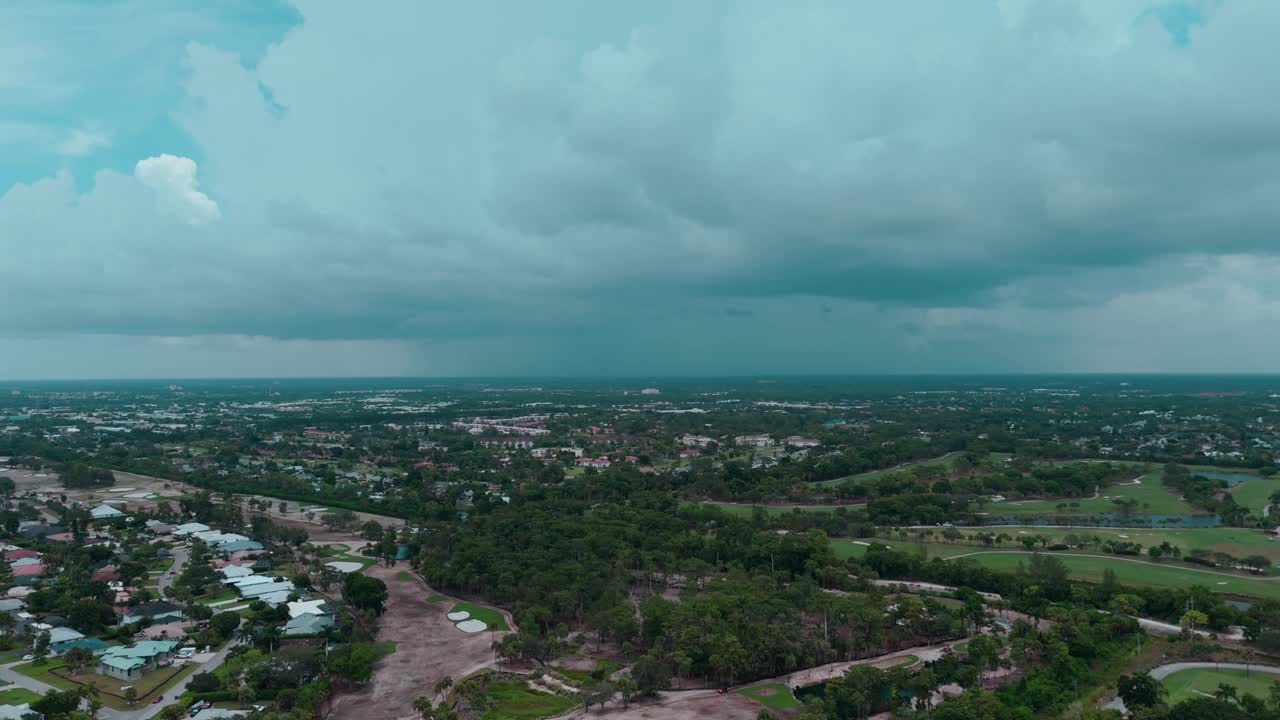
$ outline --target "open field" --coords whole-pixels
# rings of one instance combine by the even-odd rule
[[[750,517],[755,507],[762,507],[768,515],[773,516],[788,514],[796,510],[827,513],[834,512],[840,507],[859,507],[855,505],[756,505],[741,503],[707,501],[705,502],[682,502],[681,507],[691,507],[699,505],[713,505],[730,514],[745,517]]]
[[[1113,570],[1122,584],[1177,588],[1201,585],[1219,592],[1251,597],[1280,599],[1280,579],[1268,579],[1195,566],[1172,560],[1156,563],[1137,557],[1061,552],[1048,553],[1062,561],[1073,579],[1100,583],[1107,568]],[[1022,550],[981,548],[970,545],[953,545],[934,543],[903,542],[892,540],[863,540],[859,542],[880,542],[902,552],[914,553],[923,552],[927,558],[966,558],[996,570],[1011,571],[1028,561],[1031,553]],[[866,553],[867,547],[846,539],[832,539],[831,548],[838,558],[858,557]],[[1214,528],[1203,530],[1172,531],[1186,533],[1213,531],[1249,532],[1241,529]],[[1260,547],[1272,554],[1277,552],[1277,547]],[[1141,543],[1145,538],[1133,538]]]
[[[750,687],[739,690],[738,692],[759,702],[766,707],[773,709],[793,709],[800,708],[801,704],[793,695],[789,687],[782,683],[769,683]]]
[[[1262,699],[1268,698],[1271,686],[1279,680],[1280,676],[1259,672],[1250,672],[1238,669],[1209,669],[1189,669],[1176,672],[1163,679],[1162,683],[1169,692],[1167,702],[1172,705],[1184,700],[1213,694],[1220,683],[1234,686],[1241,697],[1248,692]]]
[[[949,465],[963,453],[957,451],[948,453],[936,458],[908,463],[891,468],[867,472],[827,481],[812,483],[816,486],[827,487],[840,485],[850,480],[861,481],[873,480],[887,474],[905,471],[918,466],[931,467]]]
[[[979,550],[1022,549],[1018,544],[1021,538],[1031,536],[1046,537],[1050,545],[1064,542],[1069,535],[1077,539],[1096,538],[1099,542],[1114,541],[1140,543],[1144,549],[1166,542],[1181,549],[1185,554],[1192,550],[1226,553],[1238,558],[1260,555],[1275,563],[1280,563],[1280,541],[1269,539],[1261,529],[1224,527],[1169,529],[1140,529],[1077,527],[992,526],[985,528],[960,528],[967,537],[980,532],[1003,533],[1014,537],[1013,541],[993,548],[981,546],[977,541],[967,540],[962,544],[928,543],[929,557],[946,556]],[[916,530],[912,530],[909,542],[896,542],[892,538],[879,541],[910,550],[919,544]],[[849,541],[833,538],[832,546]],[[1095,547],[1087,552],[1100,552]],[[936,532],[934,536],[940,538],[940,533]]]
[[[1272,493],[1280,490],[1280,474],[1269,478],[1259,477],[1238,484],[1232,487],[1231,492],[1238,504],[1248,509],[1255,514],[1261,515]]]
[[[994,514],[1036,514],[1068,512],[1074,514],[1114,513],[1120,510],[1114,499],[1121,498],[1137,501],[1136,513],[1153,514],[1194,514],[1198,512],[1188,504],[1175,492],[1164,488],[1161,484],[1162,473],[1158,471],[1143,476],[1139,485],[1113,485],[1102,488],[1098,497],[1068,500],[1058,499],[1025,502],[1015,501],[987,505],[987,512]]]
[[[1170,562],[1159,564],[1128,558],[1058,553],[1049,553],[1064,563],[1072,578],[1092,582],[1101,582],[1106,569],[1114,571],[1120,583],[1137,586],[1148,586],[1184,589],[1193,585],[1202,585],[1218,592],[1258,598],[1280,599],[1280,581],[1231,574],[1207,569],[1202,570],[1180,563]],[[1015,551],[979,551],[965,557],[989,568],[1005,571],[1012,571],[1029,560],[1030,553]]]

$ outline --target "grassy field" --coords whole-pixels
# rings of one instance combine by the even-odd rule
[[[407,571],[398,571],[395,577],[397,581],[405,582],[413,580],[413,576]]]
[[[975,540],[966,539],[963,545],[930,544],[930,558],[940,553],[955,554],[962,551],[947,552],[948,548],[968,547],[970,551],[981,549],[1023,549],[1015,543],[1028,536],[1041,536],[1048,539],[1049,544],[1064,543],[1068,535],[1074,535],[1077,539],[1096,538],[1101,542],[1110,540],[1139,543],[1144,549],[1167,542],[1185,552],[1198,549],[1213,552],[1222,552],[1240,558],[1256,554],[1267,558],[1274,563],[1280,563],[1280,542],[1271,540],[1259,529],[1225,527],[1174,529],[1132,529],[1077,527],[1028,527],[1001,526],[986,528],[986,532],[1009,534],[1015,540],[995,548],[984,548]],[[898,543],[906,550],[919,544],[916,531],[912,531],[910,543]],[[980,531],[976,528],[965,528],[961,531],[968,537]],[[888,539],[881,541],[894,546],[894,540]],[[832,540],[833,545],[846,541]]]
[[[469,603],[459,603],[454,606],[450,612],[457,612],[464,611],[470,613],[470,619],[475,619],[484,622],[490,630],[506,631],[510,629],[502,614],[493,609]]]
[[[790,513],[797,509],[809,512],[823,512],[827,513],[834,512],[840,506],[830,505],[759,505],[771,516],[777,516]],[[755,505],[717,502],[685,502],[680,505],[685,508],[700,505],[712,505],[729,514],[745,517],[751,517]]]
[[[1260,516],[1272,493],[1280,489],[1280,475],[1269,478],[1259,477],[1238,484],[1232,487],[1231,492],[1238,504]]]
[[[494,681],[489,683],[483,694],[494,704],[480,716],[482,720],[520,720],[546,717],[560,714],[567,711],[577,705],[574,701],[558,695],[534,691],[521,681]]]
[[[448,600],[446,596],[438,594],[429,596],[426,600],[427,602],[432,603],[444,602]]]
[[[850,480],[854,480],[859,482],[873,480],[887,474],[905,471],[917,466],[931,467],[949,465],[963,453],[957,451],[948,453],[937,458],[908,463],[896,467],[862,473],[832,480],[812,483],[816,486],[826,487],[837,486]]]
[[[0,691],[0,705],[19,705],[33,702],[40,699],[41,695],[25,688],[13,688]]]
[[[1280,580],[1255,577],[1207,568],[1203,569],[1177,561],[1147,562],[1144,558],[1058,552],[1049,553],[1065,564],[1072,578],[1089,582],[1100,582],[1106,569],[1112,569],[1121,583],[1130,585],[1178,588],[1201,585],[1216,591],[1251,597],[1280,599]],[[969,545],[909,542],[888,539],[861,541],[883,543],[898,551],[913,553],[923,553],[925,557],[949,559],[961,556],[996,570],[1012,571],[1029,560],[1030,553],[1016,550],[989,550]],[[851,540],[840,538],[830,540],[833,553],[840,559],[860,557],[868,548]],[[1177,533],[1212,533],[1220,536],[1232,533],[1248,533],[1247,529],[1213,528],[1197,530],[1169,531],[1158,535]],[[1269,555],[1280,551],[1280,546],[1257,546],[1256,551],[1266,550]],[[1137,536],[1145,534],[1140,532],[1129,533],[1134,541],[1148,543],[1150,539]]]
[[[737,691],[769,708],[783,710],[800,708],[801,704],[793,695],[788,687],[781,683],[769,683],[742,689]]]
[[[1271,686],[1280,679],[1280,675],[1234,669],[1190,669],[1172,673],[1161,682],[1169,692],[1167,702],[1172,705],[1181,701],[1205,695],[1212,695],[1220,683],[1235,686],[1239,695],[1252,694],[1262,699],[1268,698]]]
[[[1202,571],[1180,563],[1158,564],[1112,557],[1051,553],[1066,566],[1072,578],[1092,582],[1101,582],[1106,569],[1113,570],[1121,584],[1184,589],[1192,585],[1202,585],[1218,592],[1261,598],[1280,599],[1280,582],[1210,571]],[[965,557],[984,566],[1001,571],[1012,571],[1029,560],[1029,552],[980,552]]]
[[[1074,500],[1053,500],[995,503],[987,506],[986,511],[995,514],[1036,514],[1064,512],[1086,514],[1119,512],[1119,507],[1114,500],[1118,498],[1132,499],[1138,503],[1134,513],[1165,514],[1193,514],[1198,512],[1179,497],[1178,493],[1165,489],[1161,484],[1162,472],[1153,472],[1142,477],[1140,485],[1114,485],[1102,488],[1099,497]],[[1058,508],[1065,503],[1066,508]]]

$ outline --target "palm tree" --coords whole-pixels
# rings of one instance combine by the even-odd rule
[[[1213,694],[1214,698],[1223,701],[1238,701],[1238,696],[1236,687],[1225,683],[1219,683],[1218,687]]]

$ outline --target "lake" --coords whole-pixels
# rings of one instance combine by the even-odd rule
[[[1229,487],[1250,480],[1257,479],[1259,476],[1255,474],[1243,472],[1208,470],[1202,470],[1190,468],[1193,475],[1197,475],[1216,480],[1220,480],[1226,482]]]

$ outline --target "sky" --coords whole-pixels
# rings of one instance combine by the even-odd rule
[[[1280,348],[1280,100],[1271,71],[1280,65],[1280,4],[1270,0],[803,0],[473,2],[296,0],[21,0],[0,4],[0,379],[277,376],[647,375],[1060,372],[1271,372]]]

